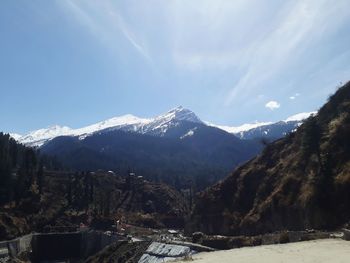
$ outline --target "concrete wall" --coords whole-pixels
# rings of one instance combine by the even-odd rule
[[[37,262],[55,260],[76,259],[80,258],[81,254],[80,250],[82,239],[82,233],[51,233],[49,234],[37,234],[33,236],[32,243],[32,261]]]
[[[33,261],[38,262],[48,260],[57,260],[76,259],[85,258],[94,254],[101,250],[108,245],[120,239],[117,235],[107,235],[102,232],[94,231],[86,231],[84,232],[65,233],[43,234],[36,234],[33,238],[32,246],[33,252]]]
[[[115,242],[122,239],[121,238],[115,235],[109,235],[105,234],[102,232],[92,231],[88,231],[90,232],[82,232],[81,254],[81,256],[85,258],[86,257],[94,254],[101,250],[105,247],[114,242]]]
[[[79,258],[85,258],[94,254],[101,250],[108,245],[122,238],[115,235],[108,235],[102,232],[94,231],[83,231],[85,232],[61,233],[38,233],[26,235],[13,240],[0,242],[0,249],[2,256],[7,256],[5,253],[15,257],[22,252],[31,252],[32,262],[39,262],[47,260],[61,260]]]

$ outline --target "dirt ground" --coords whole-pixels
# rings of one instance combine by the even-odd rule
[[[346,241],[339,239],[327,239],[323,240],[317,240],[294,243],[273,245],[269,245],[254,247],[247,247],[222,251],[201,253],[192,256],[195,263],[219,262],[224,263],[238,262],[243,263],[293,263],[297,262],[310,263],[326,263],[330,262],[341,263],[346,263],[350,262],[350,241]]]

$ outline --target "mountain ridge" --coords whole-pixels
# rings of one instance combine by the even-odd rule
[[[207,122],[203,122],[194,112],[181,106],[179,106],[153,118],[142,118],[129,114],[115,117],[90,125],[81,128],[73,129],[67,126],[54,125],[46,128],[35,130],[24,135],[12,133],[12,137],[19,142],[28,146],[40,147],[54,138],[61,136],[77,136],[82,139],[95,133],[105,130],[119,129],[130,132],[135,132],[143,134],[149,134],[157,136],[164,136],[168,129],[176,124],[176,121],[186,121],[203,124],[217,128],[233,134],[242,139],[251,139],[254,137],[264,137],[263,133],[252,136],[251,134],[257,129],[262,130],[267,127],[277,123],[269,122],[264,122],[249,124],[245,124],[236,127],[217,125]],[[283,121],[289,127],[292,121],[295,127],[299,126],[304,118],[316,112],[311,112],[309,113],[301,113],[292,116]],[[290,131],[294,127],[285,129],[273,138],[276,139],[285,135],[285,131]],[[179,135],[184,137],[189,136],[191,133]],[[266,129],[263,132],[267,134]],[[175,124],[171,122],[175,120]]]
[[[256,155],[263,147],[259,142],[248,140],[242,140],[233,135],[217,128],[200,123],[183,121],[174,122],[162,136],[156,136],[150,133],[129,132],[122,129],[108,129],[83,138],[75,136],[63,136],[57,137],[44,144],[40,149],[44,153],[55,157],[68,167],[77,170],[87,170],[92,171],[100,169],[117,171],[122,174],[126,174],[130,169],[150,180],[155,181],[160,180],[178,188],[189,187],[189,180],[201,188],[208,186],[226,175],[232,168]]]
[[[242,139],[256,139],[263,138],[267,137],[273,140],[281,138],[287,134],[287,133],[292,131],[300,126],[304,120],[308,118],[309,116],[317,114],[317,111],[313,111],[311,112],[306,112],[295,114],[287,118],[287,119],[275,122],[263,122],[249,123],[238,126],[224,126],[208,123],[208,125],[219,128],[233,134]]]

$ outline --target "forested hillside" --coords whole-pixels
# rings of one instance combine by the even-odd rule
[[[17,202],[22,198],[26,197],[31,190],[38,191],[40,192],[42,187],[42,177],[44,166],[48,169],[57,169],[61,168],[58,162],[53,159],[39,154],[39,152],[34,149],[26,147],[18,143],[7,134],[0,133],[0,182],[1,180],[0,189],[0,204],[2,205],[13,200]]]
[[[226,175],[235,167],[253,157],[262,150],[263,145],[256,141],[242,140],[233,135],[219,129],[199,123],[184,121],[177,121],[171,129],[162,137],[141,134],[119,130],[107,130],[93,134],[85,138],[67,136],[57,137],[40,148],[44,153],[54,156],[68,167],[77,170],[87,170],[94,171],[100,169],[116,171],[121,174],[126,174],[131,168],[138,174],[152,181],[165,183],[179,189],[185,189],[191,187],[198,189],[203,189],[215,183]]]
[[[338,227],[350,220],[350,82],[337,91],[319,111],[317,115],[308,119],[296,132],[267,146],[259,156],[237,169],[226,179],[212,187],[202,192],[199,196],[193,211],[191,223],[188,229],[194,231],[200,230],[209,233],[232,235],[243,234],[253,234],[286,229],[297,230],[310,228],[327,229]]]
[[[60,171],[60,167],[54,159],[44,156],[35,150],[16,143],[10,136],[0,133],[0,177],[1,181],[0,188],[1,197],[0,212],[0,240],[9,239],[34,231],[41,232],[64,229],[75,229],[81,222],[96,229],[109,227],[115,223],[114,218],[120,218],[126,223],[149,227],[183,227],[185,218],[188,214],[189,208],[190,195],[181,194],[167,185],[149,182],[143,178],[134,174],[120,176],[111,172],[80,172]]]

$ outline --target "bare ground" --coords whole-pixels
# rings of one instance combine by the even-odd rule
[[[237,262],[244,263],[290,263],[300,262],[307,263],[326,263],[330,262],[341,263],[346,263],[350,262],[350,241],[346,241],[339,239],[327,239],[323,240],[317,240],[275,245],[267,245],[255,247],[247,247],[222,251],[200,253],[193,256],[193,262],[196,263],[218,262],[225,263]]]

